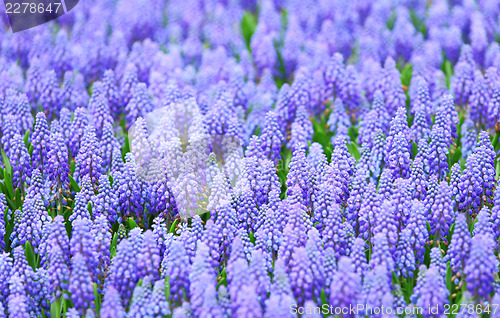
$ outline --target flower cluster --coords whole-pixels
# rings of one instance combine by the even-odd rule
[[[474,313],[500,317],[499,298],[500,189],[498,185],[500,142],[500,6],[496,1],[401,1],[395,0],[321,1],[303,0],[187,1],[99,0],[83,2],[62,17],[41,26],[15,34],[5,27],[0,44],[0,150],[0,317],[177,317],[298,317],[291,308],[347,308],[359,305],[366,311],[342,313],[341,317],[392,317],[418,308],[422,317],[442,317],[449,309],[474,306]],[[385,311],[378,316],[367,309],[383,307]]]

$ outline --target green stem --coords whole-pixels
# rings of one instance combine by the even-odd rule
[[[492,144],[496,152],[497,151],[498,151],[499,140],[500,136],[500,129],[498,129],[495,134],[493,138],[493,140]],[[496,124],[495,126],[497,126]]]

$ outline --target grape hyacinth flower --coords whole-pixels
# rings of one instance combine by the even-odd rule
[[[48,159],[47,156],[50,141],[49,136],[49,128],[45,114],[43,112],[39,112],[36,116],[35,125],[33,132],[32,141],[33,148],[32,157],[33,167],[38,168],[43,172],[45,171]]]
[[[443,256],[443,253],[439,247],[432,247],[430,251],[430,263],[429,267],[435,267],[439,269],[441,276],[445,277],[445,276],[447,272],[447,266],[445,261],[442,256]]]
[[[490,98],[485,80],[481,72],[477,70],[474,75],[474,82],[469,100],[470,112],[470,117],[473,122],[481,126],[481,127],[485,127],[488,119],[488,106]]]
[[[70,125],[70,128],[68,134],[68,144],[70,152],[73,157],[77,155],[81,147],[82,141],[86,128],[89,124],[89,119],[87,109],[82,107],[79,107],[74,111],[73,120]]]
[[[372,241],[373,247],[373,253],[371,257],[369,265],[372,270],[377,266],[382,265],[389,271],[393,270],[395,266],[393,255],[390,250],[386,235],[382,233],[379,233],[374,236]]]
[[[265,156],[273,162],[275,163],[281,159],[280,153],[282,144],[284,139],[282,132],[280,130],[276,113],[271,111],[266,114],[266,121],[260,138],[263,151]]]
[[[48,166],[47,170],[49,179],[53,184],[55,196],[58,200],[58,210],[59,212],[63,203],[63,194],[68,190],[70,181],[69,180],[69,160],[68,150],[62,135],[59,133],[51,133],[50,140],[50,149],[48,153]]]
[[[445,242],[447,234],[448,236],[449,229],[455,218],[453,209],[453,205],[451,195],[451,189],[446,181],[442,181],[439,185],[437,194],[431,208],[429,223],[431,224],[431,230],[430,234],[435,236],[435,239],[438,243],[442,238]]]
[[[0,255],[0,279],[1,277],[0,284],[0,293],[1,299],[0,303],[3,303],[6,307],[6,301],[9,295],[9,280],[12,274],[13,275],[12,271],[13,265],[13,260],[9,253],[3,251]]]
[[[111,186],[109,178],[107,175],[102,175],[99,179],[99,186],[97,195],[93,196],[92,202],[93,200],[92,213],[95,219],[96,218],[102,215],[106,217],[109,222],[114,222],[119,221],[119,215],[116,210],[118,203],[118,198],[115,189]]]
[[[366,257],[367,244],[362,238],[358,237],[354,241],[350,256],[349,257],[351,261],[354,266],[354,271],[360,275],[363,278],[366,273],[369,269]]]
[[[144,116],[153,110],[153,106],[151,103],[148,91],[145,83],[137,83],[134,87],[131,97],[125,107],[125,110],[127,114],[126,118],[130,126],[139,117]]]
[[[116,254],[111,263],[109,275],[107,279],[109,286],[113,286],[119,293],[124,307],[128,306],[133,290],[140,278],[137,269],[136,261],[134,256],[136,252],[133,247],[131,239],[123,239],[118,246]]]
[[[416,267],[416,263],[414,251],[411,243],[412,239],[411,237],[412,233],[410,229],[404,229],[401,233],[400,241],[398,245],[395,258],[396,260],[396,267],[400,270],[402,277],[408,277],[412,278],[414,274]]]
[[[455,66],[454,70],[454,74],[451,79],[450,87],[453,92],[455,97],[455,101],[458,105],[463,106],[467,104],[470,100],[473,85],[474,81],[474,75],[475,65],[474,61],[467,57],[470,55],[470,46],[464,45],[461,50],[460,57],[458,62]]]
[[[90,219],[86,218],[77,218],[73,223],[73,230],[70,242],[70,253],[73,258],[77,254],[81,254],[85,259],[89,271],[95,269],[96,263],[96,256],[94,253],[94,238],[91,231],[91,223]]]
[[[2,142],[4,150],[7,156],[10,158],[11,154],[12,144],[12,140],[14,136],[14,135],[22,133],[21,132],[19,125],[18,127],[17,119],[14,115],[8,114],[10,115],[5,116],[4,121],[1,128],[2,132],[2,136],[0,140]]]
[[[354,267],[349,258],[343,257],[339,259],[338,270],[334,275],[331,286],[330,303],[331,306],[342,308],[349,308],[352,304],[353,308],[358,303],[361,292],[361,279],[358,273],[354,272]],[[353,317],[353,315],[349,315],[345,317]]]
[[[160,257],[159,252],[159,248],[156,240],[152,231],[149,230],[145,232],[144,231],[143,236],[142,245],[139,256],[137,260],[137,268],[140,272],[140,277],[147,277],[150,279],[155,280],[159,278]],[[172,244],[172,250],[170,254],[174,251],[174,247],[175,241]],[[169,254],[169,258],[174,256],[170,255]]]
[[[81,182],[81,191],[76,194],[75,199],[75,203],[73,211],[69,218],[71,222],[78,218],[82,218],[91,219],[91,214],[89,210],[89,203],[91,208],[93,206],[92,202],[92,198],[94,195],[91,182],[89,176],[86,174]]]
[[[381,200],[380,195],[377,194],[376,189],[374,184],[369,183],[365,191],[364,197],[360,207],[358,221],[359,225],[357,233],[359,233],[359,236],[365,239],[371,239],[373,236],[375,224],[375,216],[379,214],[379,210],[381,205]]]
[[[110,230],[111,228],[105,216],[101,215],[96,217],[92,225],[91,232],[94,238],[94,249],[98,255],[95,259],[95,266],[92,270],[96,283],[101,283],[104,279],[105,275],[109,269],[110,261],[110,251],[111,235]]]
[[[20,189],[21,193],[24,194],[24,185],[28,180],[31,176],[32,166],[30,157],[21,135],[17,134],[13,136],[13,137],[9,160],[13,170],[12,182],[14,187]]]
[[[189,262],[183,246],[181,242],[174,241],[171,246],[171,250],[168,256],[168,261],[166,267],[165,276],[169,277],[171,281],[171,286],[170,299],[174,302],[180,302],[183,298],[187,297],[187,291],[189,291],[189,279],[188,266]]]
[[[335,136],[341,135],[348,136],[348,131],[351,124],[350,120],[346,111],[344,104],[340,98],[335,100],[332,112],[330,114],[327,122],[329,130],[337,135]]]
[[[450,266],[452,271],[456,273],[460,272],[464,269],[466,260],[468,259],[468,256],[470,247],[471,235],[467,226],[465,214],[459,213],[456,218],[454,230],[450,244],[447,253],[446,257],[450,260]]]
[[[125,317],[125,311],[121,303],[120,296],[117,291],[112,285],[106,288],[104,295],[104,299],[99,313],[101,318],[121,318]]]
[[[398,227],[397,220],[395,213],[395,208],[393,204],[390,200],[384,200],[377,212],[374,216],[375,225],[373,229],[373,234],[375,235],[379,233],[383,234],[387,237],[389,245],[391,246],[391,251],[394,253],[398,239],[397,235],[398,231]]]
[[[386,158],[387,169],[392,170],[392,175],[394,179],[401,177],[401,178],[405,178],[409,177],[410,173],[410,163],[411,163],[409,150],[407,146],[407,138],[404,134],[400,132],[394,138],[394,148],[390,148],[390,150]]]
[[[70,280],[70,271],[67,264],[65,262],[64,256],[62,251],[58,244],[53,241],[50,243],[49,262],[48,270],[50,274],[49,278],[50,290],[50,294],[57,298],[62,296],[63,291],[68,290],[68,283]],[[55,301],[55,299],[51,299],[51,302]]]
[[[449,152],[448,146],[448,141],[450,138],[449,132],[439,125],[435,124],[431,131],[430,138],[431,140],[427,149],[426,158],[426,164],[429,169],[429,174],[436,174],[441,181],[447,174],[449,170],[447,160],[447,156]]]
[[[85,258],[79,252],[72,258],[72,266],[70,283],[68,289],[71,293],[71,299],[79,313],[82,314],[89,308],[93,305],[93,288],[92,284],[91,275],[85,262]]]
[[[492,236],[485,234],[472,237],[471,242],[469,255],[465,265],[464,272],[467,289],[475,298],[486,298],[494,291],[494,276],[498,271],[498,261],[494,254],[494,242]]]
[[[493,226],[490,215],[490,209],[486,206],[484,206],[477,215],[476,217],[476,221],[474,225],[473,234],[473,236],[477,236],[482,234],[489,235],[489,236],[494,237]]]
[[[132,97],[135,87],[138,83],[137,67],[132,63],[128,63],[125,68],[124,73],[121,79],[120,86],[121,108],[125,107],[129,102]]]
[[[94,127],[87,126],[81,142],[81,146],[79,150],[78,154],[75,159],[76,166],[74,174],[74,178],[77,180],[82,181],[84,176],[88,176],[93,184],[97,184],[99,178],[102,172],[102,159],[98,150],[98,143]]]
[[[365,292],[365,313],[370,315],[373,308],[380,308],[385,305],[389,304],[391,308],[394,302],[393,296],[391,293],[391,285],[389,280],[387,279],[390,274],[384,264],[376,266],[368,273],[364,280],[363,288]]]
[[[149,279],[145,279],[142,283],[142,285],[137,285],[134,290],[132,298],[132,302],[129,309],[128,317],[138,317],[145,316],[147,308],[148,301],[150,297],[151,291],[150,283]]]
[[[88,105],[93,126],[95,128],[97,137],[102,137],[103,129],[105,123],[113,121],[110,111],[109,103],[101,91],[103,89],[101,88],[94,87],[94,91]]]
[[[296,298],[299,305],[303,304],[307,299],[311,299],[314,293],[313,274],[311,266],[310,261],[307,255],[307,250],[303,247],[299,247],[294,251],[290,265],[291,270],[290,275],[291,285],[293,293]]]
[[[16,223],[13,231],[11,235],[12,245],[14,247],[20,245],[24,245],[27,241],[32,245],[35,251],[37,251],[41,241],[42,230],[43,224],[49,222],[49,217],[41,199],[40,193],[33,198],[26,199],[24,203],[22,212],[18,212],[19,219],[16,219]]]
[[[472,153],[476,146],[477,142],[477,138],[478,132],[474,124],[470,118],[470,116],[466,116],[465,120],[461,127],[461,138],[462,150],[461,148],[463,158],[467,158],[470,153]]]
[[[420,295],[416,303],[417,306],[421,308],[426,308],[437,307],[437,314],[435,315],[427,310],[423,310],[422,313],[423,317],[439,317],[443,314],[445,309],[443,305],[447,304],[447,299],[449,292],[445,285],[444,280],[440,273],[438,268],[434,267],[431,267],[425,272],[422,283],[420,286],[419,295]]]

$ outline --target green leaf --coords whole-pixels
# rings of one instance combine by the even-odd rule
[[[12,167],[10,163],[9,159],[5,153],[3,149],[2,148],[2,153],[3,161],[5,168],[5,170],[6,172],[11,174],[12,176]]]
[[[241,26],[242,34],[246,41],[247,47],[249,47],[250,42],[251,38],[255,31],[255,29],[257,25],[257,20],[256,16],[249,12],[245,12],[242,21]]]
[[[496,175],[497,181],[500,175],[500,161],[497,161],[495,165],[495,166]]]
[[[430,254],[431,246],[427,244],[425,245],[424,262],[426,264],[430,264]]]
[[[26,147],[29,148],[29,143],[30,129],[28,129],[25,134],[23,140]]]
[[[74,172],[76,167],[75,166],[75,162],[76,161],[72,160],[70,162],[70,174],[72,175]]]
[[[30,242],[26,242],[24,246],[25,246],[25,255],[29,265],[35,270],[37,267],[36,255],[32,246]]]
[[[165,293],[166,299],[168,299],[170,295],[170,285],[169,283],[170,277],[167,276],[165,280]]]
[[[18,204],[17,204],[13,201],[11,197],[6,196],[6,198],[7,202],[12,209],[15,210],[18,208]],[[4,184],[3,186],[2,184],[3,188],[5,188]],[[5,191],[1,191],[4,192],[5,194]]]
[[[56,299],[56,301],[51,303],[50,308],[51,317],[61,317],[63,306],[63,301],[60,296],[59,298]]]
[[[447,85],[448,89],[450,87],[450,83],[451,77],[453,74],[453,66],[450,61],[446,60],[445,60],[443,64],[443,71],[446,77]]]
[[[353,156],[356,160],[356,161],[360,161],[359,160],[361,156],[360,152],[359,152],[358,148],[354,142],[349,143],[351,144],[347,143],[347,147],[349,151]]]
[[[313,118],[312,121],[314,133],[313,138],[313,142],[317,142],[323,146],[324,149],[330,145],[331,132],[327,131],[326,122],[324,122],[324,117],[321,121],[317,121],[317,120]]]
[[[137,223],[135,221],[131,216],[127,221],[130,228],[131,229],[138,227]]]
[[[18,206],[21,206],[21,191],[20,189],[16,189],[15,194],[15,199]]]
[[[410,17],[415,28],[417,30],[424,35],[426,34],[426,27],[424,22],[420,19],[419,15],[417,15],[413,9],[411,10],[410,11]]]
[[[116,251],[117,241],[118,234],[116,231],[113,235],[113,236],[110,248],[111,258],[112,258],[116,255]]]
[[[389,18],[387,22],[387,27],[390,31],[391,30],[393,29],[396,18],[396,14],[394,11]]]
[[[356,141],[358,136],[358,133],[356,127],[352,126],[350,127],[349,128],[348,133],[350,137],[350,138],[352,141]]]
[[[451,279],[452,275],[451,268],[449,262],[448,262],[447,266],[446,281],[446,285],[451,294],[453,294],[453,285]]]
[[[500,128],[495,134],[493,138],[492,144],[494,148],[495,151],[498,151],[500,147],[499,139],[500,137]]]
[[[412,143],[412,152],[413,158],[415,158],[418,151],[418,146],[416,142],[414,140]]]
[[[455,225],[457,223],[453,223],[450,227],[449,230],[449,234],[451,239],[451,235],[454,231]]]
[[[63,313],[66,314],[66,312],[67,312],[71,301],[70,300],[64,299],[63,302]]]
[[[328,304],[328,302],[325,291],[323,290],[325,289],[322,289],[320,294],[320,298],[322,303],[322,305]]]
[[[179,222],[178,218],[176,221],[175,219],[171,226],[169,232],[170,233],[174,233],[176,227]]]
[[[68,209],[64,209],[66,210],[63,212],[63,217],[67,220],[72,213],[72,210]]]
[[[129,151],[130,153],[130,147],[128,134],[125,134],[125,143],[121,150],[122,150],[122,157],[126,157],[125,156]]]
[[[76,192],[80,192],[80,189],[78,185],[71,175],[69,175],[70,183],[71,188]]]
[[[400,285],[400,283],[399,279],[395,273],[396,272],[392,272],[392,279],[393,285]]]
[[[412,76],[412,65],[409,63],[407,63],[404,67],[401,73],[401,81],[403,86],[409,87]]]
[[[93,283],[94,300],[95,304],[95,309],[98,314],[100,312],[101,300],[100,296],[98,291],[97,284]]]
[[[8,172],[7,173],[7,169],[4,174],[4,185],[7,191],[10,198],[15,198],[14,191],[12,184],[12,174]]]
[[[252,231],[250,231],[249,234],[250,241],[254,244],[255,244],[255,237]]]
[[[412,279],[408,278],[407,280],[406,278],[402,284],[402,291],[406,301],[408,301],[412,293],[412,290],[411,285]]]
[[[227,286],[227,276],[225,267],[224,267],[221,273],[218,278],[218,282],[217,287],[223,285]]]

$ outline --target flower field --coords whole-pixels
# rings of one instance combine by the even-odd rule
[[[110,318],[141,317],[203,318],[362,317],[500,317],[499,243],[500,239],[500,141],[500,1],[494,0],[183,0],[82,0],[73,10],[50,22],[22,32],[11,33],[6,14],[2,15],[3,31],[0,38],[0,261],[0,317],[93,317]]]

